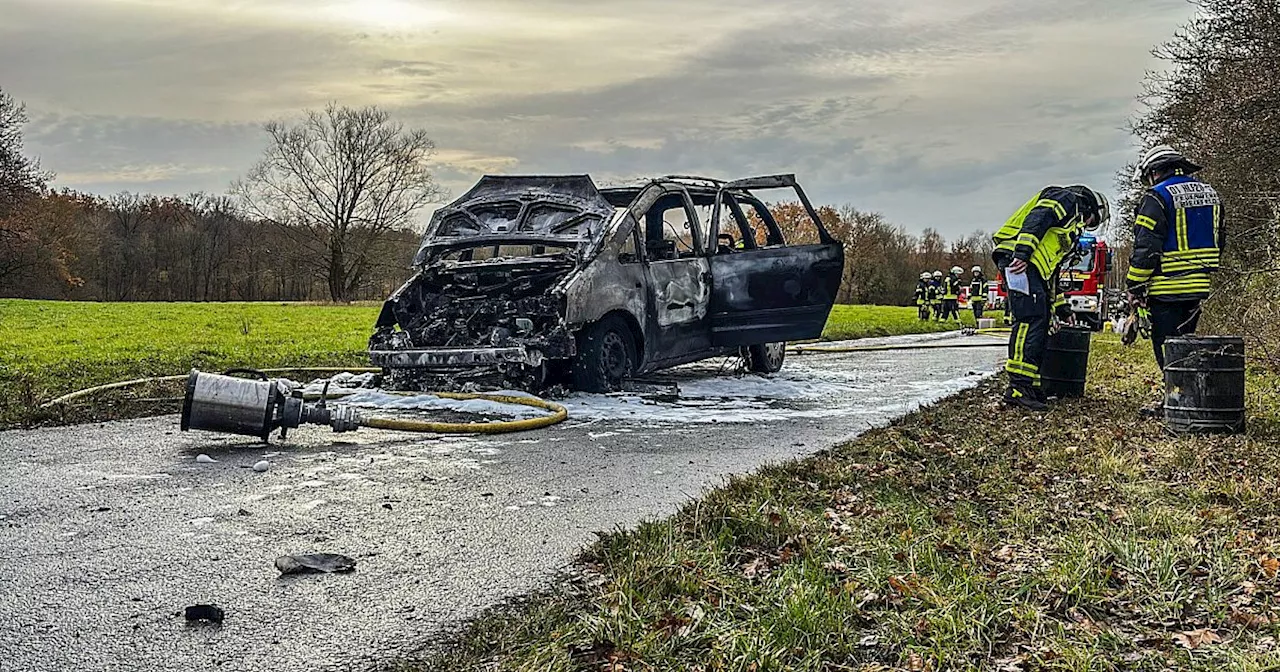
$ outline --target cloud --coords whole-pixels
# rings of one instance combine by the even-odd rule
[[[256,159],[262,148],[261,122],[334,100],[348,105],[381,104],[415,127],[426,128],[439,145],[438,177],[459,194],[482,172],[590,172],[602,181],[652,174],[701,172],[719,176],[795,171],[816,200],[877,210],[912,229],[934,226],[953,236],[996,225],[1032,191],[1050,182],[1084,182],[1106,187],[1131,150],[1125,126],[1153,45],[1169,37],[1191,10],[1182,0],[1052,2],[1041,0],[861,0],[857,3],[818,3],[795,0],[596,0],[159,0],[0,0],[0,59],[5,89],[28,101],[34,117],[27,144],[72,187],[221,190]]]

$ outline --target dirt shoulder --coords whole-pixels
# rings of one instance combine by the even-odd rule
[[[1280,387],[1275,376],[1251,371],[1249,435],[1225,438],[1175,438],[1135,413],[1158,389],[1155,364],[1146,348],[1123,349],[1110,337],[1095,340],[1089,399],[1059,403],[1044,417],[1005,410],[994,403],[997,382],[928,409],[827,452],[733,481],[670,518],[601,537],[568,577],[546,592],[498,609],[454,636],[454,644],[415,669],[663,670],[1270,669],[1279,662],[1280,517]]]

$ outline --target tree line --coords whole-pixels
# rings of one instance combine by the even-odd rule
[[[428,167],[435,146],[422,130],[407,130],[376,107],[356,109],[334,106],[310,112],[297,124],[274,122],[265,125],[270,141],[261,160],[224,195],[159,196],[124,193],[106,197],[49,188],[53,175],[23,153],[21,129],[27,119],[23,107],[0,89],[0,297],[109,301],[343,301],[383,299],[406,279],[420,237],[413,224],[415,213],[441,196]]]
[[[313,251],[298,244],[296,236],[286,229],[243,216],[232,198],[198,193],[182,197],[121,193],[107,198],[68,191],[45,191],[23,199],[0,217],[0,297],[103,301],[327,301],[333,299],[326,278],[316,273]],[[373,300],[383,298],[407,277],[407,267],[418,245],[417,233],[398,229],[380,237],[376,246],[385,253],[367,264],[359,283],[348,287],[347,300]]]

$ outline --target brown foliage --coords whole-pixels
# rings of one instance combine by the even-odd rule
[[[852,304],[910,305],[919,273],[940,270],[946,274],[953,265],[964,269],[963,278],[968,282],[970,268],[975,265],[983,266],[989,278],[993,278],[990,236],[980,231],[949,244],[936,230],[926,229],[921,237],[911,236],[904,228],[892,225],[880,213],[864,212],[848,205],[838,209],[830,207],[817,208],[824,226],[845,246],[845,270],[837,302]],[[818,238],[816,229],[799,203],[770,204],[770,210],[789,244],[817,243]],[[755,226],[759,233],[764,227]]]

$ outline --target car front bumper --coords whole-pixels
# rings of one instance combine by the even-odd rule
[[[509,347],[477,348],[443,348],[400,350],[370,350],[371,361],[374,366],[391,369],[451,370],[508,365],[540,366],[547,358],[541,350],[519,346]]]

